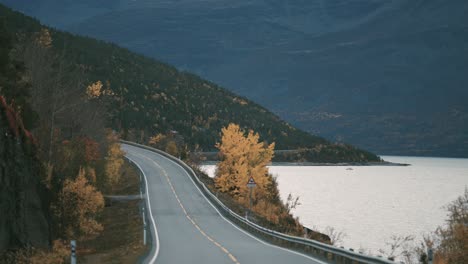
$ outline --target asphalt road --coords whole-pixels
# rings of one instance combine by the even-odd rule
[[[147,200],[151,213],[148,223],[151,227],[153,244],[151,251],[144,263],[168,263],[172,264],[187,263],[231,264],[236,263],[260,263],[277,264],[323,263],[310,257],[286,249],[271,245],[260,240],[240,229],[227,220],[223,218],[200,192],[184,169],[174,162],[165,157],[150,151],[129,145],[121,144],[127,157],[137,164],[143,172],[147,187]]]

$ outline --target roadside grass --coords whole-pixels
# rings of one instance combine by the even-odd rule
[[[138,262],[139,258],[144,255],[148,248],[143,245],[143,236],[142,232],[143,226],[140,210],[140,200],[123,201],[114,201],[110,202],[106,200],[106,206],[101,214],[99,221],[104,227],[103,231],[99,236],[92,240],[78,242],[78,263],[83,263],[87,264],[96,263],[110,264],[117,263],[134,263]],[[122,175],[119,182],[112,192],[106,193],[110,195],[132,195],[139,194],[140,179],[138,170],[126,160],[122,170]]]

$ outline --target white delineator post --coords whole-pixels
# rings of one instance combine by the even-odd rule
[[[434,258],[433,250],[434,249],[430,248],[429,247],[427,255],[428,257],[428,263],[431,264],[433,263],[433,256]]]
[[[143,199],[143,187],[142,183],[143,185],[142,178],[142,174],[141,172],[139,173],[140,179],[140,199]]]
[[[76,264],[76,240],[71,240],[71,264]]]
[[[147,243],[147,225],[145,215],[145,208],[143,205],[142,210],[143,226],[143,242],[145,246]]]
[[[142,212],[143,230],[143,244],[146,245],[147,243],[147,226],[145,214],[145,206],[143,203],[142,208]],[[143,183],[142,180],[142,172],[139,173],[140,178],[140,199],[143,199],[143,187],[141,184]]]

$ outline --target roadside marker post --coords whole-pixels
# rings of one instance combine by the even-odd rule
[[[433,259],[434,255],[433,250],[434,249],[430,248],[429,247],[427,255],[428,257],[428,263],[431,264],[433,263]]]
[[[465,214],[468,214],[468,201],[464,203],[463,206],[463,212],[465,212]],[[468,227],[468,219],[466,218],[465,217],[464,225]]]
[[[139,174],[140,180],[140,199],[144,198],[143,197],[143,191],[144,193],[143,187],[144,189],[143,183],[144,185],[142,177],[142,173],[141,170]]]
[[[76,264],[76,240],[71,240],[71,264]]]
[[[143,204],[142,210],[143,226],[143,242],[146,247],[147,241],[147,225],[145,215],[145,208]]]
[[[145,205],[143,201],[142,208],[142,212],[143,230],[143,243],[146,247],[147,241],[147,226],[145,214]],[[140,171],[139,175],[140,177],[140,199],[143,199],[143,188],[142,174],[144,174]]]
[[[256,188],[256,183],[252,176],[249,179],[248,183],[247,181],[247,186],[249,189],[249,208],[247,212],[246,213],[246,219],[248,220],[249,215],[252,209],[252,191],[255,186]]]

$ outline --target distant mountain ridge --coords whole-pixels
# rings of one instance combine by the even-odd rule
[[[261,104],[292,123],[308,131],[335,141],[349,142],[382,154],[468,157],[468,59],[468,2],[463,0],[446,1],[442,0],[300,0],[296,1],[262,0],[219,1],[209,0],[153,1],[114,1],[0,0],[0,1],[39,18],[54,26],[116,43],[130,49],[175,65],[180,69],[191,71],[222,85]]]
[[[243,129],[252,130],[259,133],[262,141],[275,142],[277,149],[309,149],[297,159],[310,160],[306,157],[312,157],[321,162],[359,162],[380,161],[380,158],[373,154],[345,144],[334,144],[324,139],[297,129],[262,107],[243,97],[239,96],[197,76],[186,72],[181,72],[171,66],[134,53],[118,46],[93,39],[78,36],[48,28],[52,41],[52,48],[54,52],[61,55],[65,61],[69,62],[71,68],[80,68],[87,84],[101,81],[108,94],[98,101],[107,107],[104,114],[109,126],[122,133],[125,139],[148,143],[149,138],[157,134],[178,134],[177,138],[183,138],[189,149],[208,150],[215,150],[215,143],[219,141],[221,128],[231,123],[239,124]],[[38,21],[0,5],[0,19],[10,31],[18,36],[19,41],[26,41],[45,29]]]

